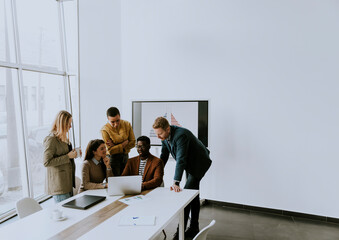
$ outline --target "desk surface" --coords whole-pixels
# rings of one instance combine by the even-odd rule
[[[128,206],[118,201],[122,196],[107,196],[107,191],[105,189],[91,190],[84,192],[62,202],[57,204],[53,207],[44,209],[25,218],[19,220],[0,229],[0,233],[1,239],[65,239],[66,236],[71,239],[79,238],[82,239],[97,239],[100,237],[114,236],[118,239],[152,239],[198,194],[198,190],[185,190],[179,193],[175,193],[167,188],[157,188],[147,194],[147,200]],[[106,200],[86,210],[82,210],[60,207],[64,203],[85,194],[106,196]],[[118,226],[119,218],[124,215],[151,215],[156,216],[156,226]],[[63,221],[57,222],[51,219],[51,212],[56,208],[62,210],[67,219]]]
[[[84,235],[78,239],[105,239],[105,237],[110,236],[114,239],[152,239],[158,235],[166,226],[170,222],[182,211],[183,211],[185,206],[198,194],[198,190],[184,190],[178,193],[171,191],[167,188],[158,188],[147,194],[148,200],[129,206],[118,213]],[[119,221],[121,216],[133,216],[131,215],[142,216],[146,216],[148,215],[156,217],[156,224],[153,226],[119,226]]]

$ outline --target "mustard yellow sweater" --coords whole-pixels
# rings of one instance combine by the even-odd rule
[[[110,147],[106,147],[110,155],[121,153],[129,153],[131,148],[135,147],[135,138],[131,124],[127,121],[123,120],[120,120],[120,123],[118,129],[114,128],[108,123],[103,126],[101,130],[102,137],[105,142],[107,142],[110,138],[113,142],[114,146]],[[121,143],[123,143],[126,139],[130,142],[123,148]]]

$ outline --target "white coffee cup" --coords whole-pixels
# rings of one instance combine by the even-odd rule
[[[77,158],[80,157],[81,157],[81,152],[80,154],[81,148],[82,147],[77,147],[79,148],[75,148],[75,150],[77,153]]]
[[[62,218],[62,211],[61,211],[57,209],[56,209],[52,211],[52,219],[57,220],[61,218]]]

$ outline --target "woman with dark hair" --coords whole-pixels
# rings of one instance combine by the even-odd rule
[[[100,139],[96,139],[90,141],[86,149],[84,161],[82,169],[82,183],[79,192],[82,192],[86,190],[93,189],[100,189],[107,188],[107,177],[113,176],[109,158],[106,155],[106,149],[105,142]],[[102,182],[106,179],[106,183]]]

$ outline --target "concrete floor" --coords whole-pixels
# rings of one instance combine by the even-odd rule
[[[329,223],[299,218],[284,216],[234,208],[209,203],[201,207],[200,220],[200,229],[208,225],[213,219],[216,220],[216,224],[210,229],[207,239],[210,240],[339,240],[339,224]],[[167,239],[171,239],[176,229],[176,223],[172,223],[165,231],[169,233]],[[164,239],[160,235],[158,239]]]
[[[200,220],[200,229],[208,225],[213,219],[216,220],[216,224],[211,229],[207,237],[208,240],[339,240],[339,224],[329,223],[319,221],[315,221],[301,218],[290,217],[253,211],[233,208],[209,203],[201,207]],[[175,233],[178,220],[176,219],[166,227],[165,231],[167,235],[167,239],[172,239],[174,233]],[[157,240],[164,239],[164,235],[162,234],[158,236]]]

